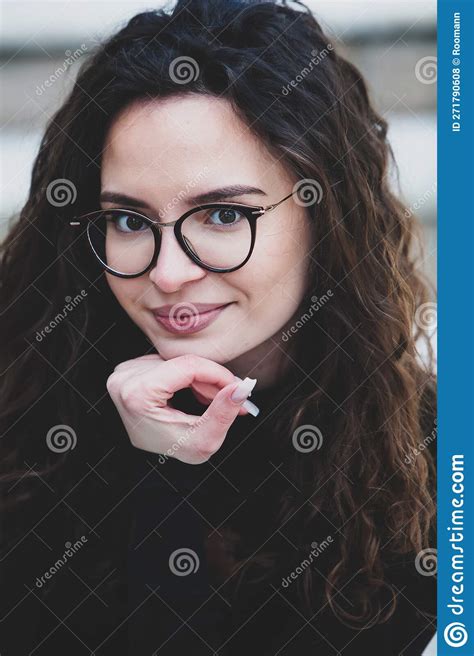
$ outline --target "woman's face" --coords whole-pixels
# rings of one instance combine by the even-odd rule
[[[293,195],[274,210],[258,218],[255,246],[250,260],[240,269],[224,274],[207,271],[196,264],[183,252],[171,228],[163,228],[160,252],[155,267],[136,279],[122,279],[106,273],[108,284],[122,308],[146,335],[165,360],[185,354],[196,354],[226,365],[237,375],[270,378],[272,369],[283,353],[282,330],[288,326],[305,292],[311,239],[307,209],[296,202]],[[261,190],[212,199],[255,205],[270,205],[290,194],[297,179],[290,177],[282,165],[263,145],[234,112],[226,100],[194,94],[166,99],[133,103],[116,118],[107,134],[101,168],[102,208],[130,208],[162,222],[174,221],[189,209],[199,204],[193,197],[225,187],[240,185]],[[214,321],[192,333],[181,328],[180,318],[186,308],[195,316],[197,304],[227,305],[213,315]],[[168,314],[172,326],[156,319],[156,310],[165,304],[173,307]],[[104,193],[121,194],[136,199],[136,203],[105,200]],[[203,317],[190,316],[186,325],[201,325]]]

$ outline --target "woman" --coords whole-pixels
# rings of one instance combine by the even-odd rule
[[[413,260],[414,220],[388,187],[389,148],[386,121],[373,109],[361,72],[338,54],[310,12],[270,2],[179,1],[171,12],[151,11],[137,15],[83,64],[72,92],[48,124],[34,167],[29,198],[4,245],[2,299],[5,319],[2,508],[5,653],[210,654],[420,654],[434,632],[435,580],[420,565],[434,546],[434,485],[432,448],[420,448],[434,429],[434,380],[416,352],[424,327],[415,317],[429,297]]]

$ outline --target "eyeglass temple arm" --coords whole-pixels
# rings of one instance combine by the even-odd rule
[[[94,214],[95,214],[95,212],[91,212],[83,215],[75,216],[71,217],[71,219],[68,223],[72,226],[78,226],[83,224],[88,216]]]
[[[298,190],[293,190],[292,192],[276,203],[265,207],[260,208],[256,213],[261,214],[271,211],[277,207],[295,193]]]

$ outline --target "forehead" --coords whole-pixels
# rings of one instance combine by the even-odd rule
[[[146,194],[150,197],[151,190],[156,189],[160,194],[175,193],[190,187],[193,192],[219,184],[240,183],[267,184],[283,171],[281,164],[238,116],[227,100],[196,94],[188,94],[183,96],[134,103],[122,111],[113,122],[106,136],[101,169],[102,188]]]

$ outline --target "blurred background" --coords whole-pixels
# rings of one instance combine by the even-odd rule
[[[361,69],[368,82],[374,103],[389,123],[389,137],[398,164],[399,180],[392,171],[393,185],[406,204],[422,221],[426,245],[422,266],[434,285],[436,280],[436,1],[350,0],[308,0],[305,4],[311,9],[336,46]],[[4,236],[11,218],[20,210],[28,194],[31,168],[46,123],[72,87],[79,66],[103,38],[123,26],[133,14],[174,4],[136,0],[48,0],[4,0],[1,4],[1,37],[0,54],[2,101],[0,107],[0,235]]]

